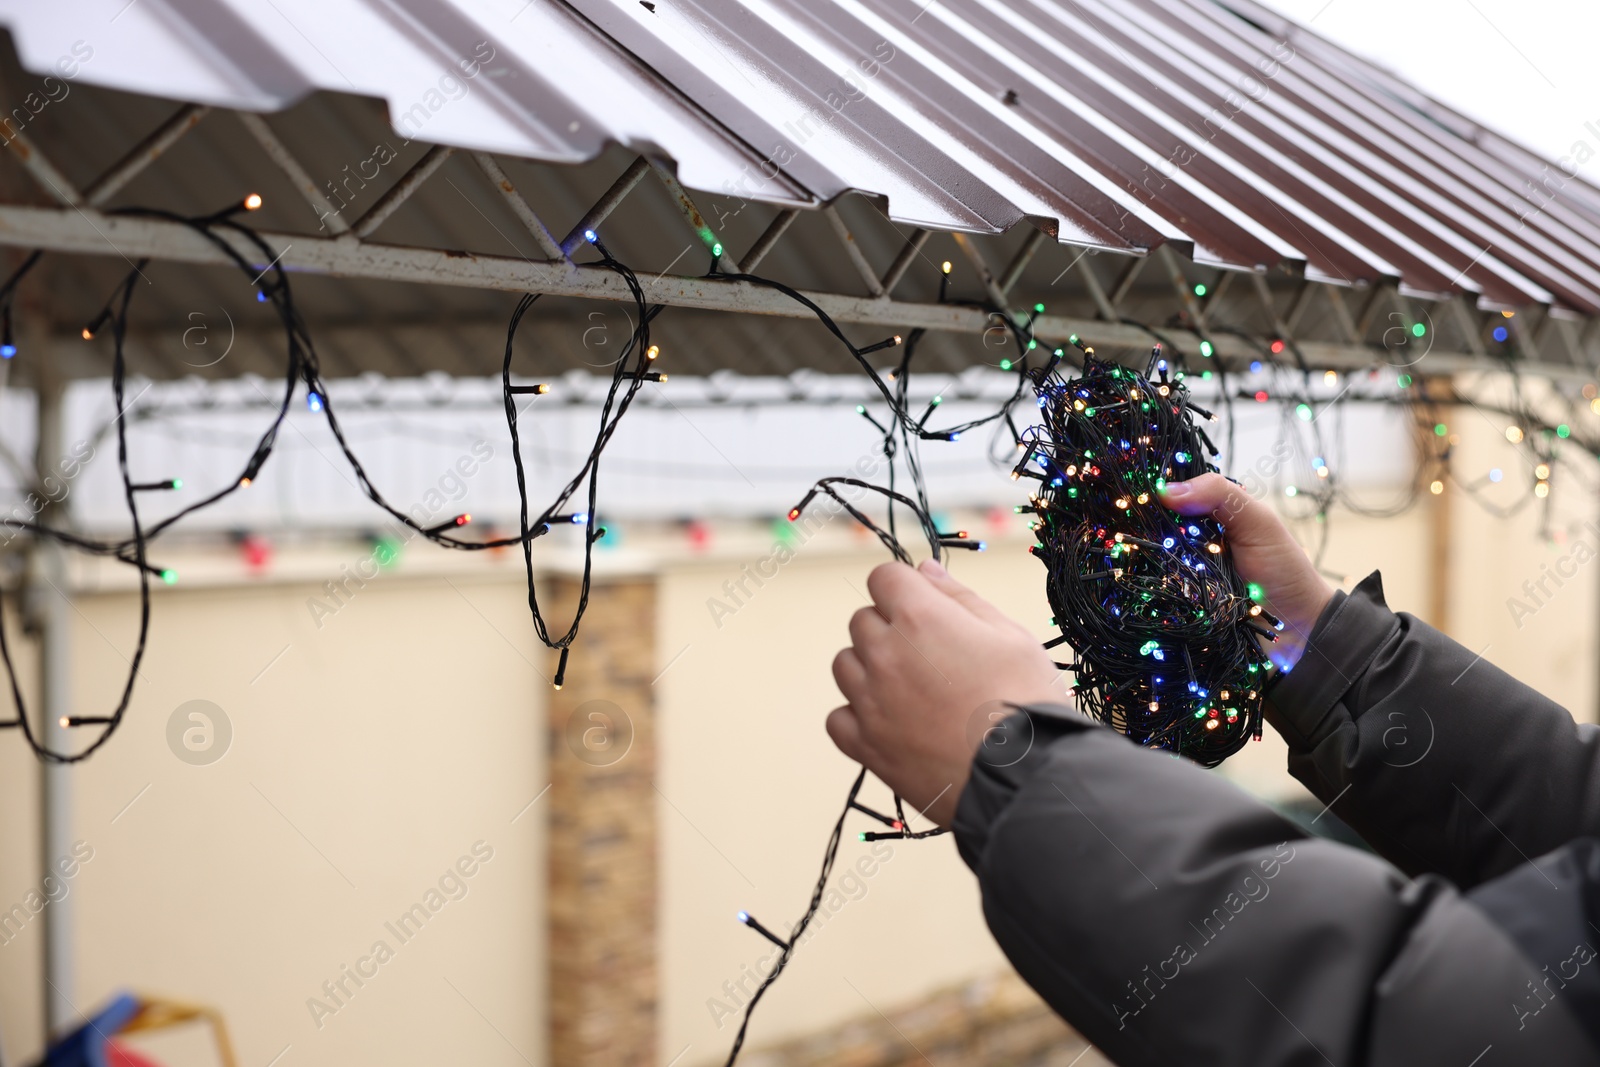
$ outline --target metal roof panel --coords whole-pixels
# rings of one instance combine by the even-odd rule
[[[874,197],[892,221],[936,230],[997,234],[1029,220],[1067,243],[1134,253],[1173,243],[1208,265],[1249,270],[1279,266],[1345,282],[1394,281],[1409,292],[1470,294],[1492,304],[1549,303],[1587,313],[1600,312],[1600,189],[1575,177],[1548,182],[1552,163],[1479,126],[1385,71],[1249,0],[744,0],[671,0],[278,0],[266,5],[240,0],[86,0],[69,6],[0,0],[0,13],[27,68],[46,74],[64,60],[84,82],[159,97],[271,112],[321,90],[382,99],[401,137],[546,162],[584,164],[619,144],[672,168],[686,187],[740,199],[812,209],[854,191]]]

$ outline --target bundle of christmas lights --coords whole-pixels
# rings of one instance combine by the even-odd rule
[[[1097,358],[1085,347],[1083,375],[1068,379],[1057,373],[1059,358],[1033,374],[1042,423],[1021,435],[1013,478],[1036,480],[1039,488],[1019,512],[1031,512],[1038,542],[1031,551],[1047,566],[1047,595],[1062,635],[1048,645],[1070,644],[1076,651],[1074,694],[1080,709],[1142,745],[1174,752],[1213,767],[1261,733],[1262,694],[1269,662],[1257,638],[1274,639],[1278,624],[1232,567],[1223,526],[1210,516],[1184,517],[1162,506],[1159,494],[1167,484],[1218,469],[1206,458],[1217,451],[1195,417],[1213,417],[1193,404],[1180,373],[1173,374],[1157,346],[1145,375]]]

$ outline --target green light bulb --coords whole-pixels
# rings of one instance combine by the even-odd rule
[[[1202,283],[1194,285],[1194,292],[1195,296],[1200,297],[1206,296],[1208,290],[1206,285]]]
[[[1199,347],[1202,357],[1209,358],[1214,354],[1214,349],[1210,341],[1202,340]]]
[[[1413,325],[1411,332],[1416,338],[1421,338],[1426,335],[1427,329],[1423,323],[1420,322]]]
[[[170,568],[162,570],[160,575],[162,579],[166,584],[171,585],[176,584],[178,577],[176,571]]]
[[[1000,361],[999,367],[1004,371],[1009,371],[1013,365],[1009,359],[1004,359]]]

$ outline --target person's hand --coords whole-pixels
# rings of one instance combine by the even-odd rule
[[[1065,687],[1061,674],[1035,637],[930,560],[916,569],[896,562],[876,567],[866,583],[875,605],[857,611],[848,625],[852,644],[834,658],[833,675],[848,704],[831,712],[826,725],[831,738],[844,754],[861,763],[934,822],[948,826],[968,777],[970,765],[997,702],[1028,704],[1063,702]]]
[[[1162,494],[1164,504],[1186,516],[1209,514],[1224,526],[1235,569],[1248,582],[1259,584],[1264,592],[1268,609],[1286,624],[1267,652],[1274,662],[1285,669],[1294,667],[1303,653],[1312,628],[1334,594],[1331,586],[1325,581],[1270,507],[1252,497],[1240,486],[1215,473],[1207,473],[1185,482],[1169,482]]]

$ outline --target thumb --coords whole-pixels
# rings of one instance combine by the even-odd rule
[[[1289,536],[1275,512],[1263,502],[1254,498],[1240,486],[1218,473],[1210,472],[1186,481],[1169,483],[1162,492],[1163,503],[1184,516],[1209,515],[1225,526],[1231,539],[1240,544],[1263,544],[1277,541]]]
[[[958,602],[972,614],[988,622],[1009,624],[1011,620],[1006,614],[975,592],[952,577],[942,565],[930,559],[918,565],[918,570],[936,589]]]

